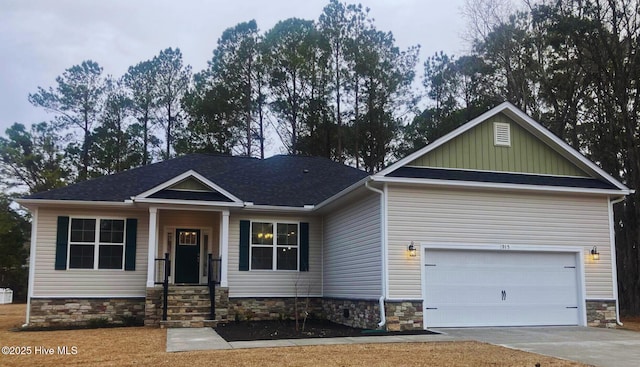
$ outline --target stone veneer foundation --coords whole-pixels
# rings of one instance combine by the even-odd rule
[[[162,319],[162,309],[163,287],[157,287],[153,288],[146,288],[145,313],[145,317],[144,322],[145,326],[159,326]]]
[[[281,297],[277,298],[229,298],[228,315],[229,321],[234,320],[244,321],[253,320],[274,320],[293,319],[295,314],[295,298],[291,297]],[[322,311],[321,298],[313,297],[307,298],[301,296],[298,300],[298,312],[300,317],[304,317],[304,311],[308,312],[310,317],[318,318],[322,316]]]
[[[380,320],[379,302],[376,300],[356,300],[328,298],[322,298],[322,307],[325,318],[333,322],[357,328],[373,329],[377,328]]]
[[[90,320],[103,319],[111,323],[122,323],[124,318],[133,317],[141,321],[145,318],[145,299],[141,297],[139,298],[31,298],[29,325],[37,327],[51,327],[72,325],[84,325],[90,322]]]
[[[423,320],[422,301],[417,301],[413,300],[411,301],[385,302],[386,329],[390,331],[423,330]]]
[[[114,323],[122,322],[123,317],[134,317],[140,320],[144,319],[144,325],[159,326],[162,315],[162,288],[147,288],[147,298],[31,298],[29,326],[44,327],[66,326],[70,324],[80,325],[87,324],[90,320],[101,319]],[[313,298],[298,298],[298,307],[301,317],[306,310],[311,317],[324,318],[337,323],[359,328],[376,329],[380,320],[378,300],[355,300],[313,297]],[[294,318],[295,298],[228,298],[228,288],[217,288],[216,293],[216,320],[223,322],[238,320],[273,320]],[[423,329],[422,301],[385,301],[386,330],[393,331]],[[614,300],[586,300],[588,326],[616,328],[616,305]]]
[[[586,300],[587,318],[587,325],[593,327],[601,327],[614,328],[617,326],[616,315],[616,301],[612,300]]]

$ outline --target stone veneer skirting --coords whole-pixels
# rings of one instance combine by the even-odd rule
[[[228,309],[228,317],[229,321],[237,320],[239,321],[262,320],[274,320],[295,319],[295,305],[296,299],[293,297],[265,297],[247,298],[243,297],[241,298],[229,298]],[[315,297],[301,297],[297,299],[298,305],[298,314],[300,318],[304,318],[304,313],[308,311],[308,317],[318,318],[322,316],[322,309],[321,298]]]
[[[31,298],[29,325],[37,327],[51,327],[72,325],[84,325],[88,323],[92,320],[104,320],[110,323],[123,323],[125,318],[135,318],[140,322],[145,316],[145,298],[140,297],[138,298]]]
[[[423,305],[422,301],[410,300],[405,301],[386,301],[385,304],[386,330],[390,331],[423,330]]]
[[[147,298],[31,298],[29,326],[44,327],[54,327],[72,324],[79,325],[88,324],[90,320],[103,319],[111,323],[122,322],[124,318],[144,319],[144,324],[158,326],[162,316],[162,288],[147,288]],[[324,318],[337,323],[359,328],[376,329],[380,319],[378,300],[356,300],[312,297],[308,298],[298,298],[298,311],[301,318],[305,311],[309,313],[309,317]],[[228,288],[217,288],[216,293],[216,320],[223,322],[237,320],[273,320],[294,318],[295,298],[291,297],[265,298],[228,298]],[[422,301],[409,300],[405,301],[385,301],[386,330],[392,331],[423,329]],[[597,327],[616,327],[616,304],[614,300],[587,300],[586,305],[588,326]]]
[[[616,315],[616,300],[586,300],[587,322],[588,326],[614,328],[617,326]]]
[[[146,288],[145,313],[145,317],[144,322],[145,326],[159,326],[162,319],[162,311],[163,287],[155,287],[153,288]]]
[[[379,302],[376,300],[357,300],[330,298],[322,298],[322,306],[325,318],[333,322],[357,328],[376,329],[380,320]]]

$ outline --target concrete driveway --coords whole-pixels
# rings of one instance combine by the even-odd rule
[[[578,327],[513,327],[509,328],[458,328],[437,329],[435,330],[459,340],[475,340],[521,350],[580,362],[596,366],[635,367],[640,366],[640,333],[624,330]]]

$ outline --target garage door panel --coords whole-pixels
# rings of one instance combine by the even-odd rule
[[[517,309],[507,309],[497,310],[495,305],[476,305],[472,311],[468,307],[457,305],[453,305],[447,310],[425,310],[425,316],[428,322],[427,327],[478,327],[501,326],[524,326],[577,325],[579,322],[576,309],[556,308],[548,307],[548,305],[530,305]],[[514,318],[519,322],[513,323]],[[456,317],[451,317],[452,313]]]
[[[425,325],[431,327],[486,326],[577,325],[579,321],[576,257],[573,253],[530,252],[508,251],[482,251],[427,249],[425,255]]]

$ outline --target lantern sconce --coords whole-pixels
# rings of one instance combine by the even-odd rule
[[[411,257],[416,257],[416,249],[413,241],[409,244],[408,249],[410,258]]]
[[[598,261],[600,259],[600,255],[597,249],[597,246],[593,246],[593,247],[590,252],[594,261]]]

